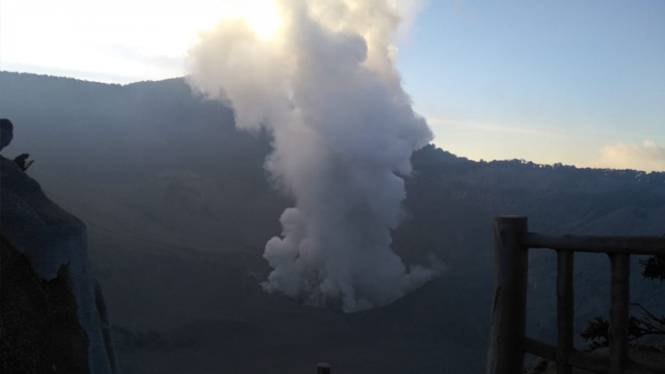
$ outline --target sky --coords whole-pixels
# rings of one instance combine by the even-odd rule
[[[436,135],[434,143],[441,148],[474,160],[521,159],[542,163],[665,171],[665,1],[659,0],[420,0],[409,0],[408,28],[394,38],[398,45],[397,64],[406,90],[411,96],[416,111],[425,117]],[[0,0],[0,70],[30,72],[121,84],[183,76],[187,71],[187,52],[199,32],[212,29],[221,18],[246,17],[262,37],[268,38],[280,22],[268,0],[190,0],[186,1],[126,0],[104,1],[76,0]]]

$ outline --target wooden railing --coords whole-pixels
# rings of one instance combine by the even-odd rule
[[[622,374],[626,370],[642,373],[665,374],[665,368],[652,367],[631,361],[628,355],[630,255],[665,255],[665,237],[638,237],[574,236],[570,235],[554,236],[528,232],[527,217],[511,216],[495,217],[494,226],[495,254],[495,275],[489,347],[486,374],[522,374],[525,352],[556,362],[556,374],[572,374],[572,367],[610,374]],[[574,348],[573,315],[574,297],[573,278],[574,252],[607,253],[611,260],[611,285],[609,347],[609,358],[579,351]],[[553,346],[526,337],[528,253],[529,248],[549,248],[557,251],[557,276],[556,287],[557,309],[557,345]]]

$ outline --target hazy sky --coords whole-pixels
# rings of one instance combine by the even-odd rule
[[[410,44],[402,46],[400,64],[407,90],[411,93],[418,110],[427,116],[439,137],[437,144],[456,153],[476,158],[522,158],[551,163],[559,161],[578,164],[611,163],[632,159],[665,169],[665,119],[665,1],[515,0],[511,1],[430,1],[428,9],[419,15],[410,32]],[[600,152],[601,148],[613,146],[613,152]],[[629,143],[636,147],[621,147],[618,143]]]
[[[560,162],[584,166],[621,167],[665,171],[665,0],[620,1],[608,0],[431,0],[423,3],[406,36],[400,38],[398,63],[406,89],[412,96],[416,110],[427,118],[436,135],[435,144],[459,155],[475,159],[521,158],[543,163]],[[41,73],[120,83],[180,76],[186,72],[184,56],[199,29],[211,29],[221,17],[249,16],[254,27],[267,38],[279,21],[265,1],[237,1],[191,0],[178,2],[133,0],[98,1],[80,0],[0,0],[0,69]]]

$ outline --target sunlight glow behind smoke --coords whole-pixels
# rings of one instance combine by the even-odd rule
[[[152,0],[116,0],[112,2],[93,2],[85,0],[3,0],[0,15],[0,57],[8,66],[24,64],[31,65],[45,64],[49,68],[73,72],[95,72],[125,76],[131,81],[181,76],[183,72],[182,55],[195,42],[198,32],[214,29],[219,20],[245,19],[261,38],[269,39],[281,24],[274,0],[194,0],[187,2]]]
[[[274,0],[237,0],[233,1],[229,1],[223,5],[224,19],[244,19],[260,39],[267,40],[272,38],[282,22]]]
[[[398,176],[411,173],[410,154],[432,140],[432,134],[424,119],[414,113],[395,66],[396,48],[392,41],[401,19],[394,5],[386,0],[281,0],[276,3],[282,21],[269,39],[252,25],[249,18],[221,21],[215,30],[203,34],[191,50],[191,85],[205,96],[231,103],[238,128],[256,131],[263,127],[272,134],[274,151],[264,163],[275,186],[293,198],[296,206],[285,210],[281,217],[283,236],[271,239],[266,245],[264,257],[274,269],[263,286],[266,291],[281,293],[305,303],[350,312],[388,304],[419,287],[438,273],[421,265],[408,268],[391,250],[390,230],[397,228],[401,214],[401,202],[405,199],[404,180]]]

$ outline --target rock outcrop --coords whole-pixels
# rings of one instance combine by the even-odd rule
[[[87,254],[86,227],[81,221],[55,204],[46,196],[37,182],[26,174],[14,161],[0,156],[0,373],[66,373],[115,374],[119,373],[101,290],[94,280]]]

